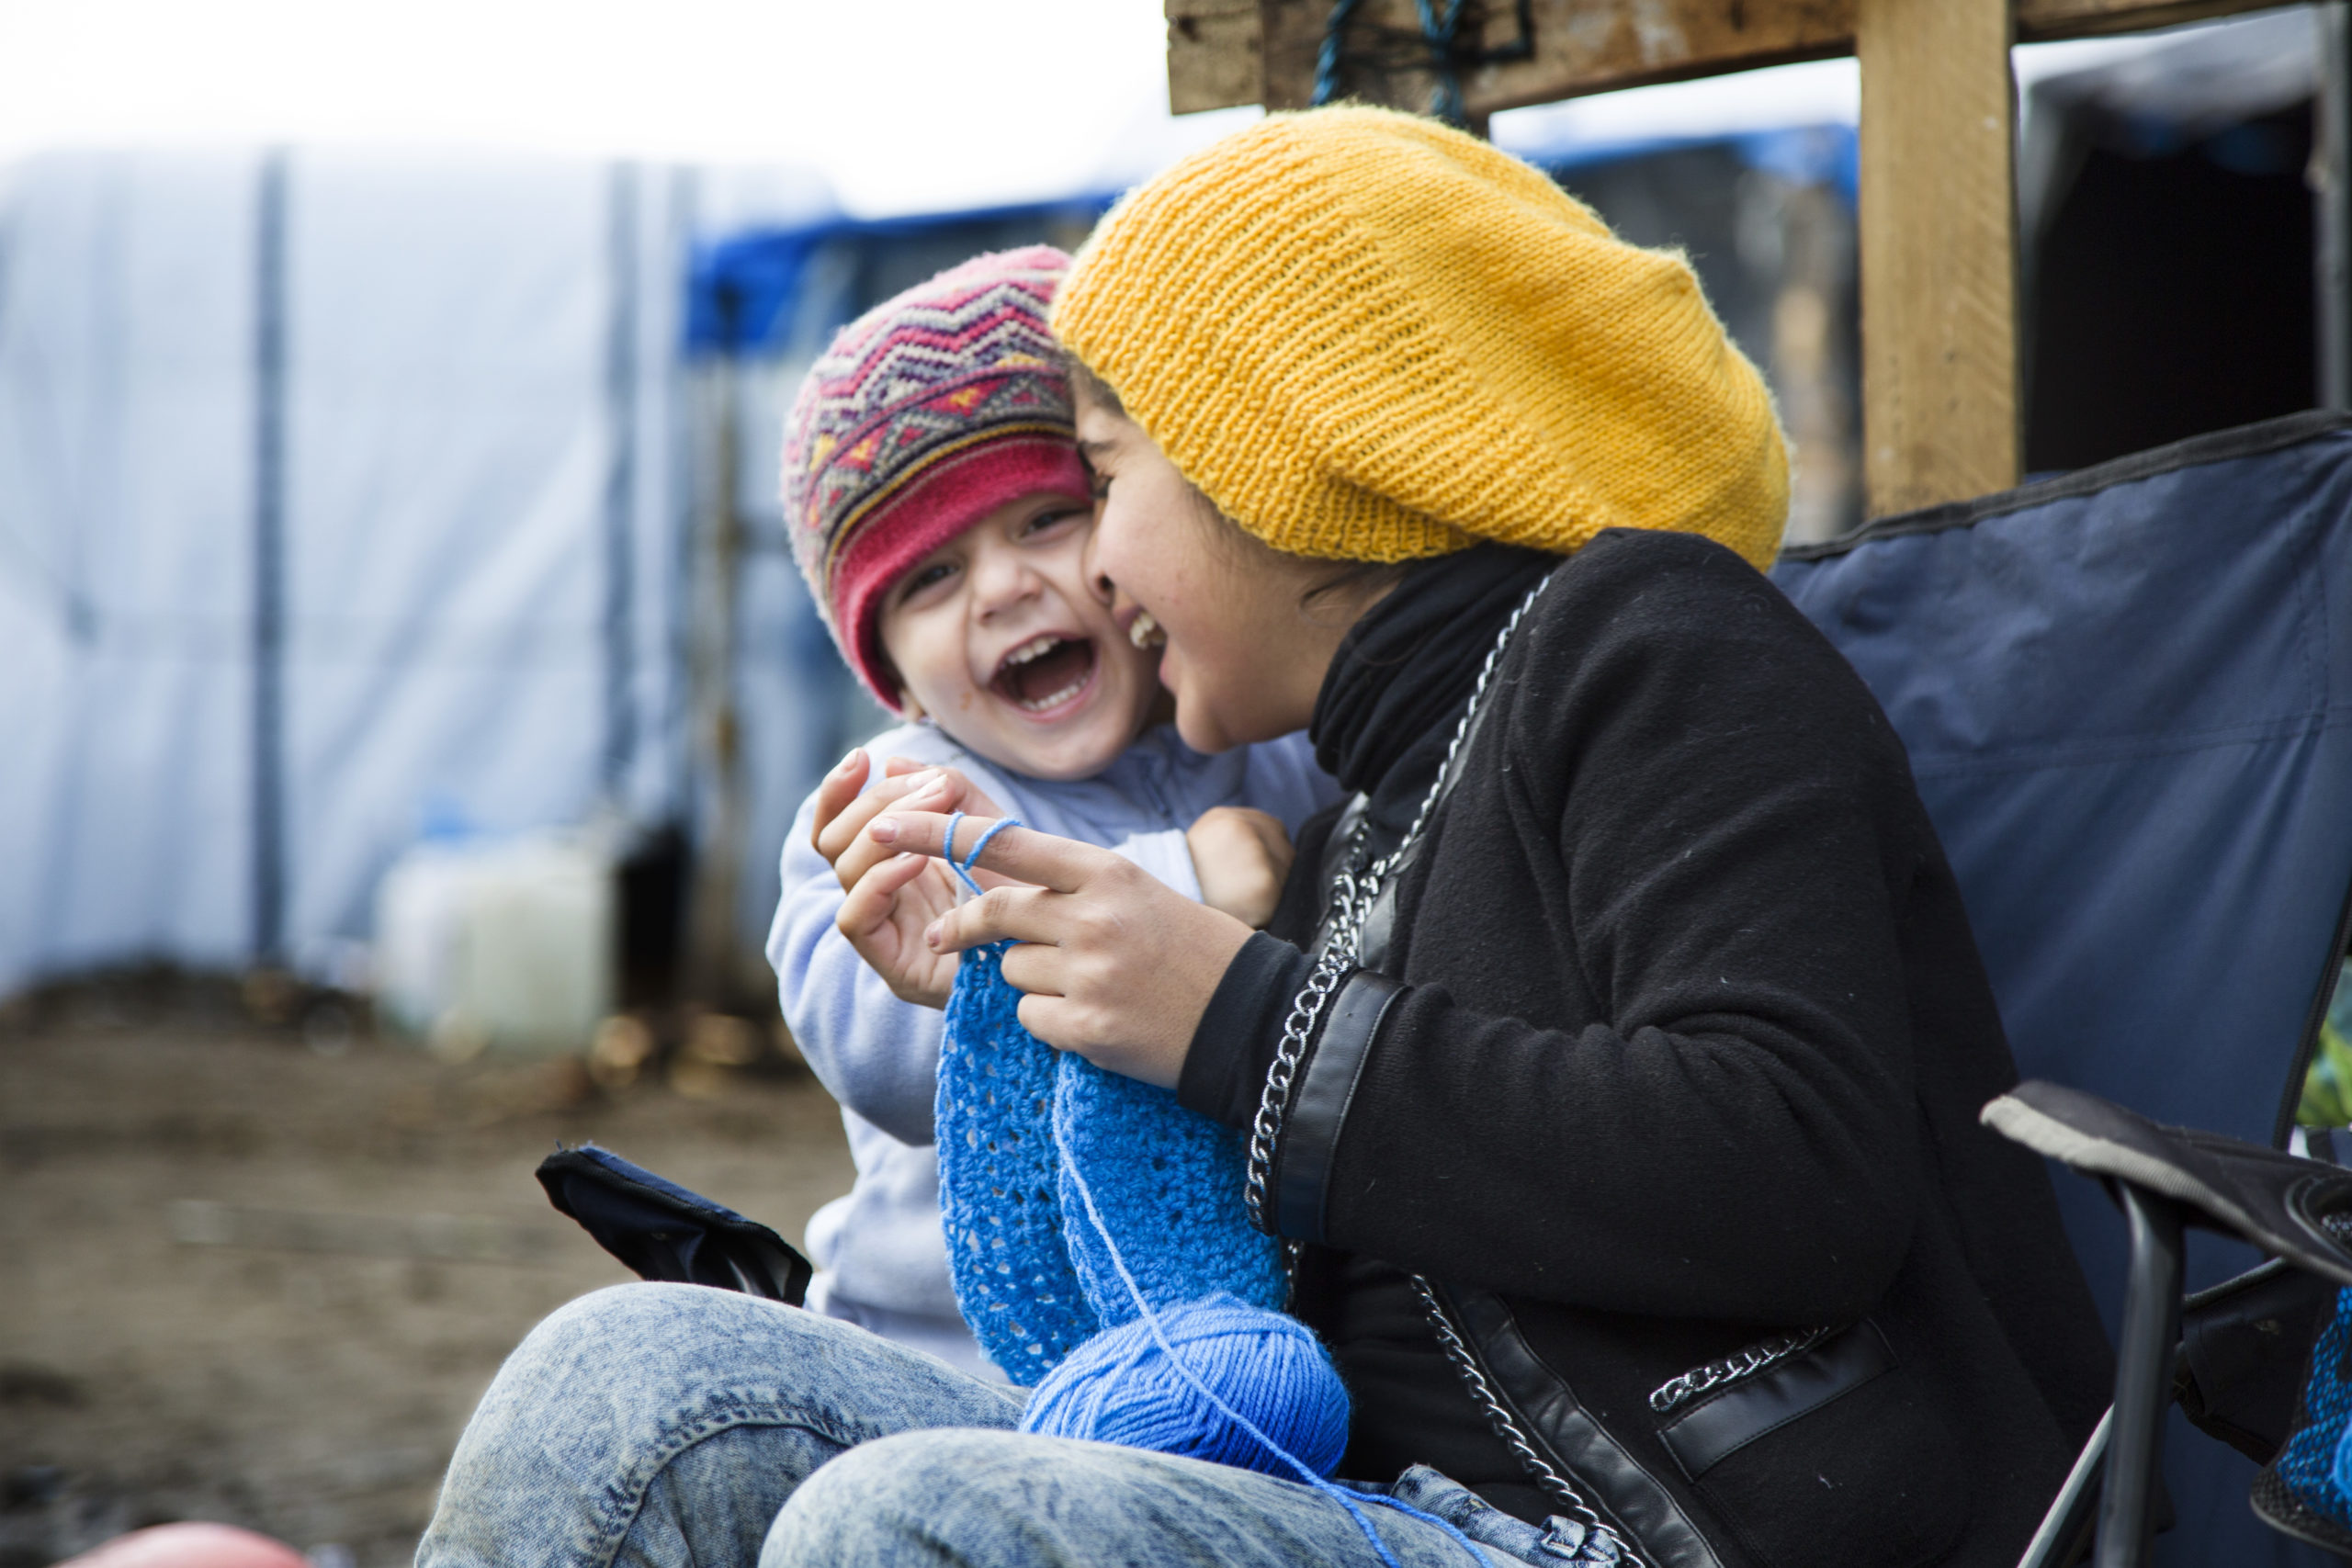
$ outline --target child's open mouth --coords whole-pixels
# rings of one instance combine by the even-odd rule
[[[1071,701],[1083,692],[1094,672],[1097,656],[1091,639],[1042,635],[1008,651],[990,682],[992,690],[1012,704],[1032,714],[1046,714]]]

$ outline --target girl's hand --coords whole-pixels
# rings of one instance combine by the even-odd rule
[[[854,750],[820,786],[812,836],[816,849],[832,864],[847,895],[835,920],[837,928],[899,998],[919,1005],[944,1008],[957,968],[957,954],[935,951],[922,939],[927,925],[955,906],[960,886],[943,862],[922,855],[888,851],[861,831],[878,811],[896,801],[918,800],[925,806],[951,812],[968,801],[993,818],[999,810],[981,792],[952,769],[925,769],[892,758],[888,776],[865,795],[857,795],[869,765],[862,750]]]
[[[1002,959],[1005,977],[1024,993],[1018,1013],[1025,1029],[1052,1046],[1079,1053],[1100,1067],[1169,1089],[1176,1086],[1197,1022],[1235,954],[1252,933],[1242,920],[1182,896],[1108,850],[1014,827],[989,840],[978,863],[1012,881],[938,915],[922,935],[925,946],[943,956],[1008,937],[1017,942]],[[917,857],[940,853],[948,818],[937,813],[900,808],[873,819],[866,835],[881,849]],[[959,853],[990,826],[967,818],[957,833]]]

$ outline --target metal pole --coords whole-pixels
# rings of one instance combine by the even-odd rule
[[[2352,411],[2352,7],[2337,0],[2315,7],[2321,47],[2320,89],[2315,104],[2313,165],[2315,236],[2314,252],[2318,377],[2321,407]]]
[[[252,772],[252,957],[257,970],[281,966],[285,944],[285,767],[283,736],[283,677],[285,626],[285,403],[287,371],[287,153],[273,149],[263,160],[256,196],[254,393],[251,768]]]
[[[2066,1568],[2076,1560],[2092,1523],[2113,1424],[2113,1409],[2104,1412],[2019,1562],[2018,1568]]]
[[[638,169],[631,164],[616,163],[609,174],[608,276],[610,294],[607,325],[605,407],[609,446],[605,503],[605,726],[602,784],[610,805],[626,810],[629,771],[636,756],[634,572],[637,472],[639,293]]]
[[[2128,1183],[2118,1184],[2130,1229],[2131,1258],[2120,1340],[2111,1438],[2095,1559],[2096,1568],[2143,1568],[2151,1560],[2165,1426],[2173,1398],[2173,1379],[2178,1341],[2184,1257],[2180,1211],[2174,1201]]]

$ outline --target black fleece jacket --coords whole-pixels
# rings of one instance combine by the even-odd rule
[[[2106,1399],[2109,1353],[2040,1162],[1979,1127],[1976,1111],[2017,1077],[1953,881],[1888,722],[1849,666],[1768,581],[1728,551],[1690,535],[1611,531],[1567,560],[1487,546],[1420,569],[1360,622],[1326,680],[1312,729],[1324,765],[1371,800],[1376,850],[1398,838],[1423,797],[1495,634],[1529,586],[1550,576],[1503,660],[1464,775],[1407,871],[1386,974],[1399,982],[1320,1135],[1330,1150],[1303,1314],[1326,1335],[1358,1401],[1348,1473],[1380,1480],[1413,1460],[1437,1464],[1523,1517],[1550,1512],[1437,1349],[1404,1271],[1493,1295],[1517,1335],[1680,1509],[1722,1564],[2011,1562]],[[1696,1473],[1669,1449],[1646,1393],[1668,1377],[1783,1329],[1867,1323],[1894,1369]],[[1197,1030],[1178,1091],[1184,1104],[1237,1126],[1254,1114],[1320,908],[1325,821],[1309,826],[1276,923],[1238,955]]]

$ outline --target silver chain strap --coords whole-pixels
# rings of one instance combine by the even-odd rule
[[[1777,1336],[1679,1375],[1649,1393],[1648,1403],[1655,1413],[1665,1415],[1700,1394],[1719,1387],[1745,1381],[1815,1347],[1831,1333],[1831,1326],[1824,1325]]]
[[[1329,996],[1353,966],[1355,942],[1351,935],[1345,942],[1336,940],[1328,946],[1293,1005],[1252,1124],[1244,1196],[1251,1225],[1262,1233],[1272,1234],[1273,1227],[1265,1212],[1266,1190],[1272,1155],[1294,1080],[1315,1026]],[[1363,913],[1355,906],[1359,881],[1352,872],[1363,852],[1363,829],[1361,824],[1346,864],[1334,881],[1335,919],[1360,930]]]
[[[1438,800],[1512,633],[1544,585],[1541,581],[1520,601],[1487,655],[1444,755],[1410,827],[1394,851],[1367,866],[1363,864],[1370,826],[1368,811],[1360,821],[1331,892],[1330,939],[1291,1009],[1252,1122],[1244,1199],[1252,1225],[1262,1233],[1273,1233],[1264,1207],[1274,1146],[1278,1141],[1295,1077],[1329,998],[1355,965],[1365,919],[1388,875],[1415,844]]]
[[[1438,769],[1408,829],[1393,851],[1368,865],[1363,864],[1369,832],[1369,814],[1360,821],[1331,890],[1330,939],[1290,1010],[1251,1129],[1245,1197],[1252,1224],[1262,1232],[1272,1232],[1264,1211],[1273,1150],[1281,1132],[1295,1076],[1329,997],[1355,966],[1366,919],[1384,885],[1415,845],[1441,798],[1510,639],[1545,584],[1540,582],[1519,602],[1484,662]],[[1489,1383],[1426,1279],[1410,1276],[1444,1351],[1503,1441],[1546,1494],[1596,1537],[1613,1546],[1623,1568],[1646,1568],[1643,1562],[1544,1456]],[[1286,1245],[1286,1261],[1295,1264],[1297,1247]]]
[[[1426,1277],[1417,1274],[1409,1277],[1445,1353],[1498,1435],[1542,1489],[1589,1531],[1611,1544],[1623,1568],[1645,1568],[1641,1558],[1602,1520],[1565,1477],[1561,1476],[1540,1452],[1490,1384],[1477,1360],[1460,1336]]]

